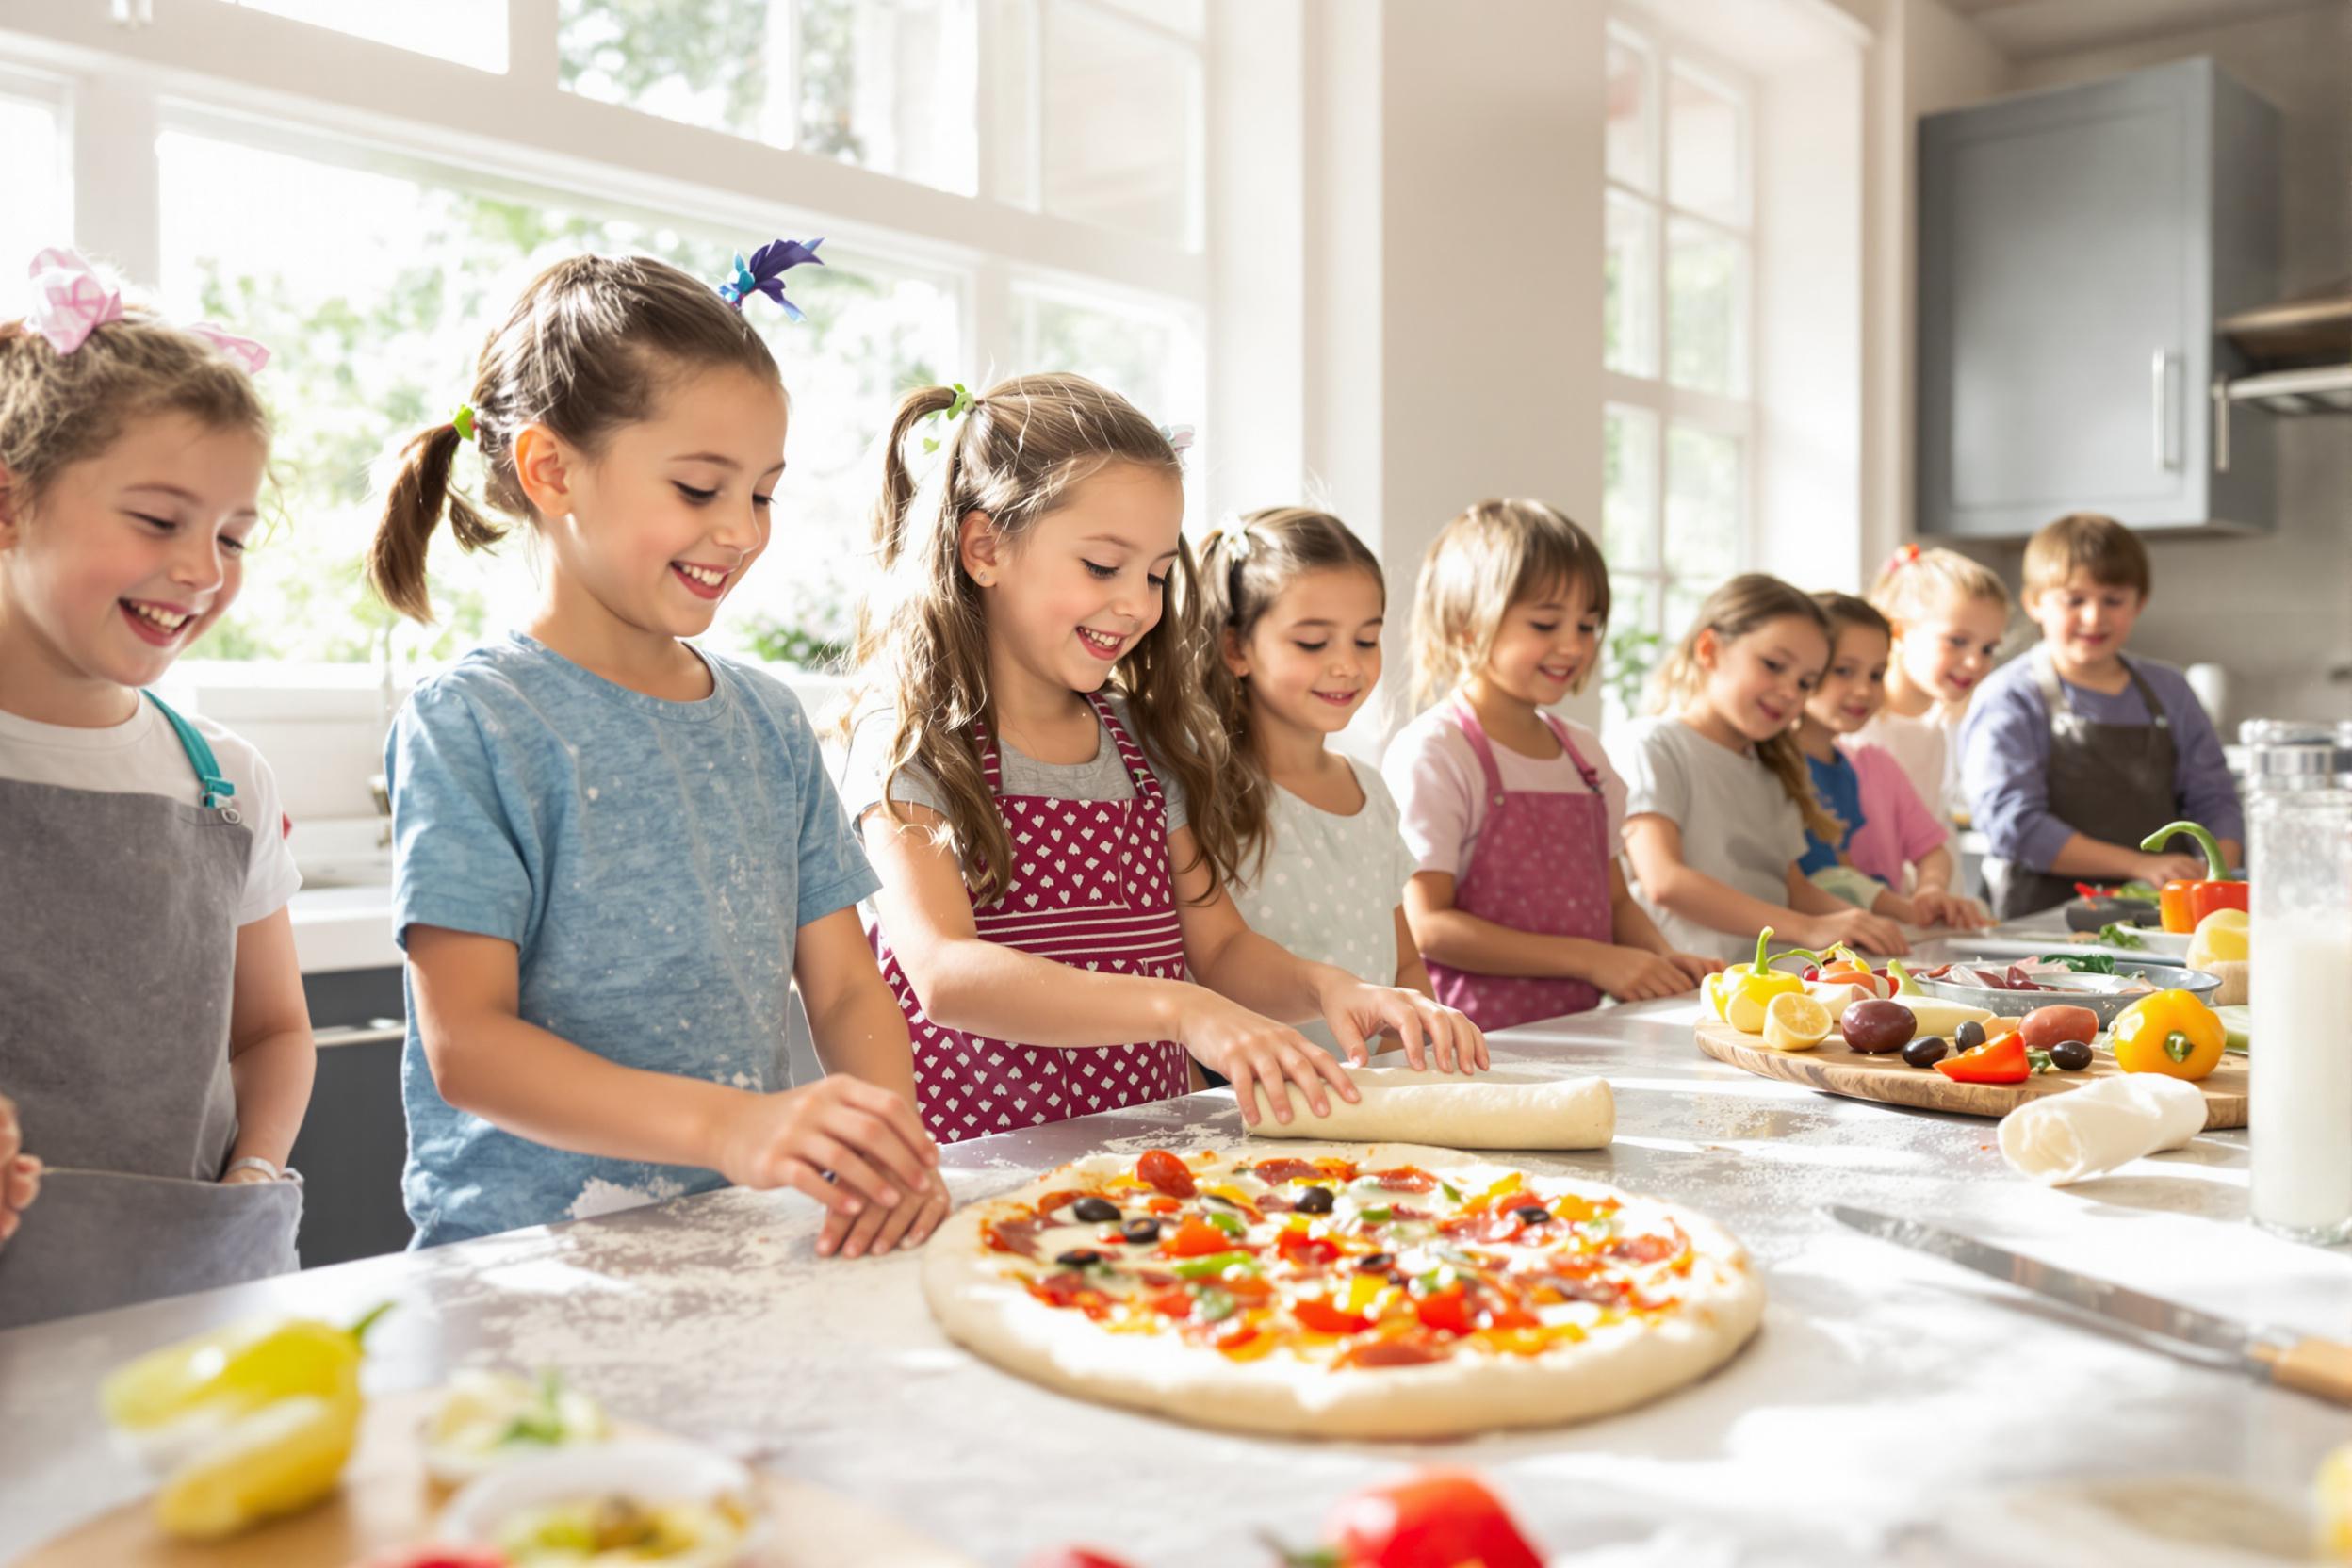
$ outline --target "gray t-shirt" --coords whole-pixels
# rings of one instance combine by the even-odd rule
[[[1807,848],[1803,815],[1777,777],[1750,751],[1733,751],[1707,739],[1675,717],[1658,717],[1636,722],[1611,735],[1606,748],[1627,787],[1626,817],[1658,814],[1677,824],[1685,865],[1743,892],[1777,906],[1788,903],[1787,872]],[[1637,886],[1635,895],[1672,944],[1678,949],[1730,959],[1753,956],[1755,936],[1722,933],[1666,911]]]
[[[1039,761],[1009,745],[1000,746],[1000,793],[1090,801],[1119,801],[1133,798],[1136,792],[1110,735],[1098,725],[1099,743],[1095,758],[1084,763],[1063,764]],[[859,717],[852,732],[839,776],[841,798],[855,821],[883,800],[881,773],[896,720],[894,710],[877,709]],[[943,811],[945,803],[931,776],[917,764],[900,772],[890,791],[890,800]],[[1182,785],[1155,757],[1152,761],[1166,802],[1169,834],[1188,824],[1186,800]],[[1113,712],[1139,745],[1125,699],[1114,694],[1105,698]]]

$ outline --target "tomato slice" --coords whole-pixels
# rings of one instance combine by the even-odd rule
[[[1136,1178],[1164,1194],[1180,1199],[1194,1197],[1198,1189],[1191,1171],[1182,1159],[1167,1150],[1152,1150],[1145,1152],[1138,1160],[1135,1171]]]
[[[1339,1247],[1328,1238],[1312,1236],[1304,1233],[1285,1230],[1277,1239],[1278,1254],[1301,1264],[1324,1264],[1336,1260],[1340,1254]]]
[[[1371,1326],[1371,1320],[1360,1315],[1338,1308],[1321,1298],[1299,1299],[1292,1308],[1292,1315],[1301,1326],[1316,1332],[1334,1334],[1348,1334],[1360,1332]]]

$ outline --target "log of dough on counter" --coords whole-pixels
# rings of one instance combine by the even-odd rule
[[[1605,1078],[1544,1078],[1492,1071],[1473,1077],[1399,1068],[1350,1069],[1363,1099],[1352,1104],[1331,1096],[1330,1116],[1315,1118],[1294,1085],[1289,1089],[1295,1118],[1286,1125],[1274,1120],[1260,1088],[1253,1085],[1261,1119],[1248,1130],[1259,1136],[1376,1141],[1403,1140],[1458,1149],[1576,1150],[1606,1147],[1613,1140],[1614,1097]]]

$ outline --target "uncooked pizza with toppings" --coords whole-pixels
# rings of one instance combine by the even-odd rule
[[[1690,1210],[1573,1177],[1538,1173],[1462,1152],[1409,1145],[1305,1145],[1268,1158],[1261,1147],[1089,1156],[1015,1193],[968,1205],[946,1221],[925,1249],[923,1283],[933,1311],[951,1336],[1001,1365],[1068,1393],[1214,1426],[1309,1436],[1427,1438],[1571,1422],[1626,1408],[1701,1378],[1735,1354],[1757,1327],[1764,1295],[1743,1246],[1717,1224]]]

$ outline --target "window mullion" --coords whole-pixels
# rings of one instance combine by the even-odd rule
[[[74,199],[74,238],[78,249],[111,260],[131,280],[152,286],[160,286],[163,246],[157,145],[161,116],[155,94],[144,85],[130,85],[103,74],[83,78],[74,95],[71,134]]]
[[[560,17],[558,0],[508,0],[508,80],[528,86],[532,92],[559,91],[560,74],[558,38]]]

